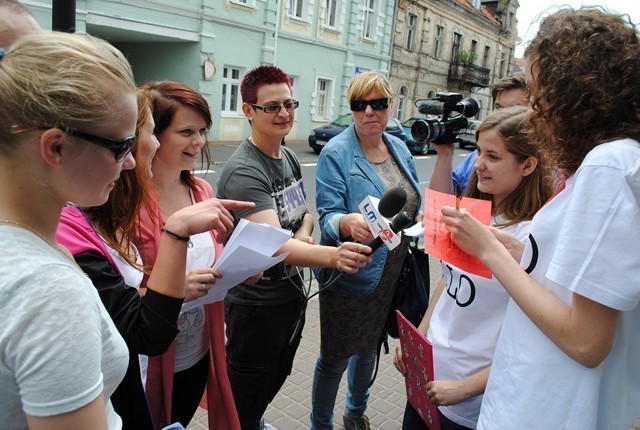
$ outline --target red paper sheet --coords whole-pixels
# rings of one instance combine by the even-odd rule
[[[434,379],[432,346],[426,338],[404,317],[400,311],[396,310],[397,316],[399,337],[402,350],[403,360],[407,370],[405,378],[407,398],[411,404],[431,430],[440,430],[439,416],[437,407],[430,402],[427,396],[426,384],[430,381]]]
[[[492,274],[485,265],[476,258],[466,253],[451,241],[450,234],[441,221],[441,210],[443,206],[455,206],[455,195],[438,192],[427,188],[425,192],[424,205],[424,233],[425,253],[454,265],[464,271],[491,279]],[[474,218],[486,225],[490,225],[491,215],[491,201],[483,200],[464,197],[459,206],[468,210]]]

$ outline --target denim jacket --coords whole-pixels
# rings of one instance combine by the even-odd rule
[[[330,140],[323,149],[318,160],[316,178],[316,202],[321,232],[321,245],[339,246],[341,242],[339,228],[341,218],[348,213],[360,213],[358,206],[367,195],[379,198],[386,192],[384,184],[372,165],[367,159],[357,137],[354,126],[352,123],[347,129]],[[335,282],[336,289],[349,296],[365,296],[376,288],[381,277],[388,251],[387,246],[382,246],[372,254],[373,261],[353,275],[343,275]],[[419,196],[420,192],[417,172],[413,158],[402,140],[383,132],[383,138],[398,167],[404,172]],[[316,274],[320,282],[327,282],[335,272],[331,269],[317,269]],[[418,211],[421,206],[418,201]]]

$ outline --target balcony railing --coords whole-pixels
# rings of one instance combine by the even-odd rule
[[[458,82],[460,88],[483,87],[488,87],[490,80],[490,69],[485,68],[462,62],[452,62],[450,65],[448,77],[449,80]]]

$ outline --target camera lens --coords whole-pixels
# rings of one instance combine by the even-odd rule
[[[446,125],[441,122],[440,120],[436,119],[428,120],[419,120],[414,123],[411,128],[411,133],[414,138],[417,142],[422,142],[436,140],[441,137],[445,133],[446,129]]]
[[[479,109],[478,104],[475,99],[471,98],[472,97],[468,97],[457,103],[456,107],[456,111],[468,118],[476,115]]]

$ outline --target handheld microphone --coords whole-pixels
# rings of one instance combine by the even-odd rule
[[[386,218],[391,218],[398,214],[401,211],[405,204],[407,199],[407,193],[402,187],[393,187],[386,191],[379,201],[378,210],[381,215]]]
[[[381,198],[378,204],[378,210],[379,214],[386,218],[391,218],[398,214],[401,211],[405,204],[407,199],[407,193],[402,187],[393,187],[388,189]],[[360,243],[354,240],[350,235],[342,241],[345,242],[351,242]]]
[[[410,214],[406,211],[402,211],[395,216],[392,221],[390,225],[390,229],[395,233],[396,233],[408,227],[412,224],[413,220]],[[376,251],[384,242],[382,238],[378,236],[372,241],[368,245],[372,250],[371,254]]]

